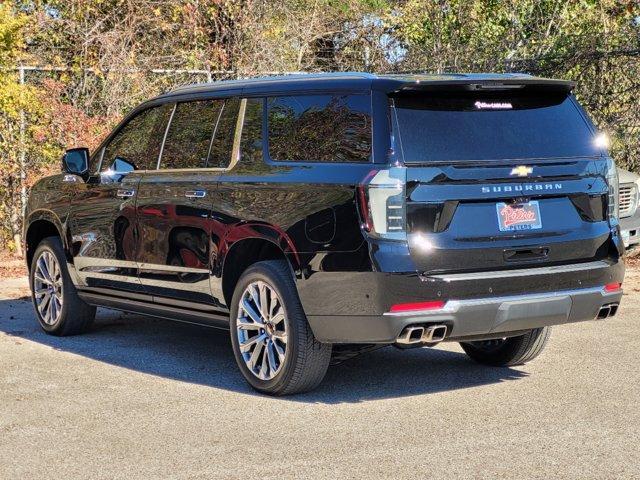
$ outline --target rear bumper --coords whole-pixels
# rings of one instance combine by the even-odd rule
[[[622,291],[607,292],[601,287],[544,294],[523,295],[466,300],[449,300],[442,309],[435,311],[417,311],[405,313],[386,313],[380,316],[325,317],[321,316],[309,317],[312,329],[320,341],[335,343],[393,343],[406,327],[412,325],[443,324],[447,326],[446,340],[456,341],[471,337],[491,336],[495,334],[507,334],[548,326],[596,319],[602,307],[606,305],[618,305],[622,297]]]
[[[324,342],[341,343],[393,343],[406,326],[418,324],[444,324],[448,326],[446,340],[522,331],[541,327],[596,319],[601,306],[620,303],[622,291],[606,292],[603,285],[613,282],[623,282],[624,266],[622,262],[597,261],[565,266],[425,277],[417,275],[385,274],[374,272],[352,273],[343,278],[318,272],[310,290],[299,285],[299,292],[312,329],[317,339]],[[391,304],[431,300],[441,299],[446,302],[443,308],[438,310],[390,313]],[[320,298],[324,298],[324,307],[316,301]]]

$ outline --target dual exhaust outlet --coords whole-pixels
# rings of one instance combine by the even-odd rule
[[[605,319],[614,316],[617,312],[619,304],[617,303],[612,303],[610,304],[606,304],[601,307],[600,308],[596,317],[597,320]]]
[[[434,344],[443,341],[447,332],[447,325],[433,325],[423,326],[417,325],[415,326],[409,326],[404,329],[396,339],[396,343],[400,345]],[[601,306],[595,319],[605,319],[614,316],[617,312],[619,305],[618,303],[612,303]]]
[[[396,343],[402,345],[431,344],[441,342],[445,337],[447,330],[447,325],[431,325],[427,326],[407,326],[396,339]]]

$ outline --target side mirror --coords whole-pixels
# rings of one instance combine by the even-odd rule
[[[85,178],[89,169],[89,150],[83,147],[81,148],[76,148],[67,150],[64,155],[62,161],[63,172],[68,174],[75,175]]]

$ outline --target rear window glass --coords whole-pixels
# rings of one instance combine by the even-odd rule
[[[206,164],[213,133],[223,105],[224,100],[209,100],[178,103],[174,113],[167,133],[162,155],[161,164],[161,169],[180,169],[203,168]]]
[[[302,95],[294,96],[273,97],[268,99],[268,126],[269,154],[273,161],[317,162],[368,162],[371,154],[371,129],[370,96],[366,95]]]
[[[437,161],[544,158],[587,156],[598,156],[602,152],[594,145],[592,132],[571,99],[565,94],[534,93],[526,94],[432,93],[399,97],[394,99],[395,111],[394,125],[405,161],[411,163]]]

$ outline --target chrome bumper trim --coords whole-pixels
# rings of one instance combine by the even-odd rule
[[[539,275],[545,275],[605,268],[612,266],[607,262],[602,260],[576,264],[521,269],[480,272],[449,274],[422,275],[421,278],[428,280],[436,280],[449,282],[456,281],[461,281],[504,278]]]

